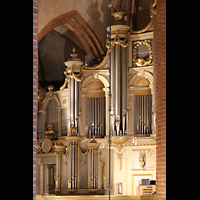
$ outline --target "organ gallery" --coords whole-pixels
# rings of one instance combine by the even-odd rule
[[[58,74],[59,69],[50,70],[50,63],[56,62],[53,56],[48,58],[44,56],[48,48],[44,51],[45,42],[49,40],[54,37],[61,37],[59,32],[63,27],[54,29],[41,39],[39,48],[41,72],[42,76],[38,95],[37,164],[36,199],[43,199],[49,196],[68,196],[73,197],[88,195],[87,199],[95,199],[95,195],[101,195],[103,199],[109,195],[149,196],[149,198],[155,198],[156,190],[156,131],[155,94],[154,59],[155,47],[153,23],[153,17],[156,13],[156,0],[149,4],[149,23],[138,31],[128,21],[134,9],[129,10],[130,3],[124,3],[120,0],[109,4],[107,0],[107,11],[111,10],[112,23],[105,28],[106,33],[104,46],[107,51],[103,54],[97,44],[90,46],[94,54],[82,53],[86,48],[83,43],[79,46],[71,43],[63,52],[68,54],[59,55],[60,50],[56,51],[57,59],[64,55],[66,59],[60,64],[63,68],[60,73],[61,81],[50,81],[44,78],[49,73]],[[64,25],[77,36],[78,32],[69,25],[73,20]],[[91,31],[87,39],[88,43],[94,35]],[[58,45],[57,41],[54,46]],[[45,68],[45,64],[49,69]]]

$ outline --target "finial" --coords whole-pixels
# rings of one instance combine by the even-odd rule
[[[73,52],[74,54],[76,50],[74,46],[73,48]]]
[[[49,123],[47,127],[48,129],[48,131],[52,131],[53,129],[53,124],[51,123]]]

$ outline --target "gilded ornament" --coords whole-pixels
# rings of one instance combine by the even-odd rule
[[[143,168],[145,164],[146,160],[146,156],[145,152],[141,152],[140,150],[139,160],[140,166]]]
[[[125,15],[126,17],[126,11],[124,5],[120,2],[122,1],[118,1],[118,3],[116,7],[114,9],[111,14],[114,18],[117,24],[118,23],[122,23],[124,18]]]
[[[38,103],[44,99],[45,98],[46,90],[43,88],[41,88],[38,92]]]
[[[63,72],[65,75],[65,80],[64,84],[60,87],[60,90],[66,89],[64,88],[68,85],[67,84],[71,78],[75,79],[77,81],[82,81],[83,77],[83,66],[81,66],[83,63],[83,61],[82,61],[78,58],[77,57],[78,54],[75,53],[75,48],[73,48],[73,53],[69,55],[72,57],[70,58],[65,62],[65,66],[67,66],[66,69],[67,70]]]
[[[133,57],[132,62],[133,60],[133,65],[137,66],[138,67],[142,67],[148,65],[152,62],[153,58],[152,48],[151,41],[152,40],[140,40],[136,41],[132,44],[134,45],[133,52]],[[145,58],[137,58],[136,54],[137,50],[137,48],[141,45],[143,45],[141,44],[147,45],[148,49],[149,49],[149,53],[148,58],[144,59]]]
[[[66,102],[66,99],[63,99],[62,103],[65,104],[66,104],[67,100]]]
[[[49,123],[47,127],[48,131],[45,131],[45,137],[49,139],[54,139],[55,131],[53,131],[53,124],[51,123]]]
[[[119,44],[121,46],[125,48],[126,47],[129,45],[129,37],[128,33],[125,34],[125,38],[123,38],[123,39],[119,37],[119,31],[118,31],[114,34],[111,35],[115,37],[113,38],[115,39],[111,40],[111,48],[115,46],[115,44]],[[110,49],[110,36],[108,33],[107,35],[106,48],[109,49]]]
[[[46,138],[42,143],[42,148],[43,152],[48,153],[52,148],[52,144],[51,140]]]

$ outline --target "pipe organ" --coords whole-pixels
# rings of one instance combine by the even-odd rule
[[[108,34],[107,42],[106,46],[108,50],[104,60],[99,64],[91,67],[85,66],[83,61],[78,58],[74,48],[70,57],[65,63],[66,68],[64,72],[65,80],[60,89],[56,91],[53,86],[49,86],[48,91],[41,89],[38,98],[38,137],[37,150],[39,166],[38,179],[37,187],[40,194],[48,192],[54,193],[57,195],[93,194],[98,195],[108,194],[109,189],[113,195],[115,192],[115,188],[108,185],[108,142],[109,134],[111,135],[112,165],[111,171],[112,175],[121,174],[112,178],[112,184],[117,183],[123,184],[120,193],[124,193],[126,186],[135,184],[136,189],[139,176],[151,176],[148,174],[133,174],[139,172],[136,170],[150,170],[151,173],[155,166],[153,157],[155,144],[155,123],[152,123],[152,108],[155,107],[155,97],[153,88],[153,53],[152,49],[153,33],[131,34],[129,25],[117,24],[107,28]],[[150,147],[141,154],[141,147],[138,151],[136,146],[146,146],[148,143]],[[138,164],[139,162],[135,157],[143,154],[142,167]],[[126,169],[131,166],[127,164],[133,158],[132,169]],[[54,189],[45,189],[50,182]],[[131,177],[127,172],[134,172]],[[115,167],[113,163],[117,163],[118,167]],[[42,172],[47,171],[44,176]],[[130,181],[126,184],[126,179]],[[148,157],[152,158],[147,161]]]

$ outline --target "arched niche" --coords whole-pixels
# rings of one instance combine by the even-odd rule
[[[110,93],[109,87],[109,83],[107,79],[103,76],[98,74],[88,75],[82,82],[81,95],[81,107],[82,113],[81,111],[82,123],[81,134],[84,135],[88,135],[90,130],[92,130],[92,128],[88,128],[90,122],[87,121],[87,119],[91,119],[91,113],[89,115],[88,111],[90,112],[97,112],[93,110],[98,110],[97,121],[98,127],[100,122],[102,118],[103,120],[103,124],[102,128],[104,131],[103,135],[109,134],[109,91]],[[99,106],[103,106],[103,109],[99,109],[101,108]],[[92,131],[91,131],[91,136],[92,134],[93,136]],[[95,109],[94,106],[97,106]],[[95,130],[94,133],[96,133]]]
[[[152,74],[148,72],[143,71],[137,73],[132,76],[129,82],[129,130],[130,134],[150,134],[152,130],[151,126],[152,108],[152,103],[153,83],[153,78]],[[147,123],[151,125],[146,126]]]
[[[48,92],[50,92],[49,96],[47,92],[47,94],[46,98],[45,98],[42,106],[43,118],[43,138],[45,137],[45,131],[47,130],[47,126],[49,122],[53,123],[53,130],[55,130],[57,134],[58,137],[61,136],[61,104],[59,99],[58,96],[51,91]],[[50,109],[54,109],[52,110],[50,112]],[[50,105],[51,104],[53,105]]]
[[[92,74],[94,75],[90,75],[84,78],[84,80],[82,82],[81,87],[84,88],[86,87],[86,85],[88,82],[89,81],[95,78],[101,80],[101,81],[104,85],[105,88],[108,88],[110,86],[109,82],[103,75],[97,74]]]

